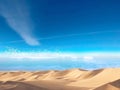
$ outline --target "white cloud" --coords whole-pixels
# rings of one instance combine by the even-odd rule
[[[40,51],[42,52],[39,51],[25,52],[9,47],[5,48],[8,50],[5,51],[0,53],[0,60],[63,60],[78,61],[86,62],[90,63],[88,62],[93,63],[102,63],[111,62],[115,62],[120,60],[120,52],[115,52],[117,53],[111,52],[112,53],[108,52],[104,53],[97,52],[81,53],[71,53],[65,52],[67,53],[63,52],[58,52],[42,51],[44,52]]]
[[[83,56],[83,60],[87,62],[93,62],[94,61],[94,57],[92,56]]]
[[[33,26],[32,22],[30,18],[30,15],[29,10],[25,2],[25,0],[11,0],[13,1],[7,0],[1,0],[0,3],[0,15],[4,17],[8,23],[10,27],[22,37],[27,44],[32,45],[39,45],[39,43],[37,39],[33,36],[33,31],[32,33],[33,27]]]
[[[43,60],[48,59],[46,60],[55,59],[77,59],[75,57],[79,58],[77,57],[79,56],[72,54],[63,53],[59,53],[45,52],[36,52],[38,53],[34,52],[27,52],[29,53],[23,52],[4,52],[6,53],[1,53],[0,56],[0,58],[7,58],[20,59],[24,59],[24,58],[28,59],[32,60],[30,59],[37,60],[41,60],[45,59]]]
[[[33,52],[25,52],[17,50],[18,49],[10,48],[8,47],[7,49],[9,50],[0,53],[0,60],[34,60],[32,61],[39,60],[63,60],[78,61],[84,62],[88,63],[86,62],[90,63],[88,62],[93,63],[98,63],[115,62],[120,60],[120,54],[119,52],[117,53],[118,52],[114,53],[101,53],[95,52],[91,53],[93,52],[89,53],[73,53],[57,52],[48,52],[50,51],[41,52],[37,51]]]

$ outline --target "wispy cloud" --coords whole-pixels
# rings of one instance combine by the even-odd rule
[[[30,16],[30,12],[28,7],[27,6],[26,2],[25,1],[27,0],[11,0],[13,1],[9,0],[1,0],[0,3],[0,15],[4,17],[8,23],[10,27],[22,37],[27,44],[32,45],[39,45],[39,41],[35,38],[32,31],[33,31],[33,27],[32,22]]]
[[[56,39],[61,38],[67,38],[71,37],[80,36],[93,35],[101,34],[110,33],[120,33],[119,29],[118,31],[101,31],[91,32],[83,33],[71,34],[61,35],[53,36],[49,37],[37,38],[37,41],[48,40]],[[5,43],[19,43],[25,41],[23,40],[14,40],[16,41],[11,41]]]

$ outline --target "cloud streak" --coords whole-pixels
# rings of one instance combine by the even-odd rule
[[[7,0],[1,0],[0,3],[0,15],[4,17],[8,23],[10,27],[22,37],[27,44],[32,45],[39,45],[39,41],[35,38],[32,31],[33,31],[33,27],[32,22],[30,18],[30,14],[29,9],[26,4],[25,0],[11,0],[13,1]]]
[[[45,40],[49,40],[54,39],[63,38],[72,37],[79,36],[92,35],[102,34],[107,33],[120,33],[120,31],[98,31],[96,32],[81,33],[73,34],[60,35],[48,37],[41,38],[37,38],[37,41]],[[22,40],[16,40],[14,41],[5,42],[8,44],[9,43],[20,43],[24,41]]]

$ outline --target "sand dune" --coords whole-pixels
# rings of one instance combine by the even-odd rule
[[[120,90],[120,68],[110,68],[106,69],[102,69],[90,71],[86,70],[79,69],[75,69],[60,71],[55,70],[45,71],[36,71],[32,72],[26,71],[20,71],[4,72],[0,72],[0,90]]]
[[[96,88],[96,89],[93,90],[120,90],[120,79],[115,81],[114,81],[101,86]]]

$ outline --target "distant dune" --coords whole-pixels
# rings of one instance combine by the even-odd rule
[[[81,69],[75,69],[60,71],[55,70],[45,71],[36,71],[32,72],[26,71],[21,71],[3,72],[1,70],[0,75],[0,90],[120,90],[120,68],[106,68],[108,69],[104,69],[94,70],[90,71]]]

